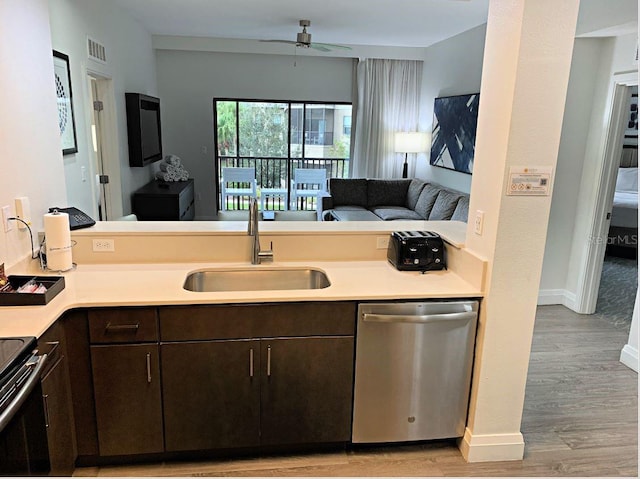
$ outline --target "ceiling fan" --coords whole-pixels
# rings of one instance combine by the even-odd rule
[[[296,41],[288,40],[260,40],[263,42],[267,42],[291,44],[301,48],[312,48],[319,51],[329,52],[335,49],[347,50],[351,50],[351,47],[340,45],[324,43],[316,43],[311,41],[311,34],[307,32],[307,28],[311,24],[310,20],[300,20],[299,24],[302,28],[301,32],[297,33]]]

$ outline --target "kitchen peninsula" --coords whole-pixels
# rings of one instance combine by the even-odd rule
[[[76,437],[77,455],[51,438],[52,473],[70,473],[74,465],[92,465],[114,461],[161,459],[212,450],[223,454],[273,446],[283,448],[305,444],[349,443],[350,437],[356,309],[361,302],[471,298],[482,298],[486,263],[464,249],[465,223],[441,222],[356,223],[349,222],[328,226],[312,222],[260,222],[261,242],[274,245],[274,263],[250,265],[251,237],[247,236],[246,222],[112,222],[73,232],[75,270],[64,273],[66,288],[45,306],[2,307],[0,319],[0,336],[37,336],[40,347],[59,342],[69,385],[46,393],[52,402],[56,395],[74,398],[66,403],[73,412],[49,412],[53,418],[74,417],[73,431],[65,437]],[[221,269],[281,269],[312,268],[326,273],[331,285],[317,289],[205,292],[186,291],[183,286],[190,271]],[[386,246],[391,230],[426,230],[439,232],[446,242],[448,270],[427,273],[399,271],[386,261]],[[270,377],[271,364],[281,372],[305,365],[305,381]],[[14,266],[8,273],[41,275],[36,260]],[[115,252],[93,252],[93,240],[112,239]],[[221,417],[215,398],[234,407]],[[298,418],[295,427],[278,427],[288,418]],[[212,364],[223,365],[219,375],[211,372]],[[329,367],[314,367],[322,357]],[[301,413],[314,410],[300,423]],[[281,392],[287,401],[274,401]],[[70,425],[63,421],[57,425],[68,430]],[[237,378],[253,377],[249,384]]]
[[[186,304],[214,304],[251,302],[316,301],[482,297],[485,262],[464,250],[465,223],[453,221],[419,222],[356,222],[334,223],[329,229],[324,223],[308,222],[261,222],[261,241],[265,244],[273,241],[274,263],[254,267],[314,267],[325,271],[332,283],[328,288],[316,290],[264,291],[209,293],[185,291],[182,286],[188,273],[199,269],[249,267],[250,238],[246,233],[246,222],[98,222],[95,227],[71,232],[75,244],[73,254],[77,269],[63,274],[66,288],[46,306],[4,307],[0,310],[0,336],[39,336],[66,310],[81,307]],[[447,245],[448,271],[423,273],[396,271],[386,260],[386,246],[378,248],[378,238],[388,239],[389,233],[395,230],[430,230],[440,233]],[[10,274],[43,275],[36,260],[21,262],[9,270]],[[92,252],[92,240],[114,238],[115,253]]]

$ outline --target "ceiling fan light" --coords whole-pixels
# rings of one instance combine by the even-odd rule
[[[308,46],[311,42],[311,34],[305,32],[301,32],[297,34],[297,43]]]

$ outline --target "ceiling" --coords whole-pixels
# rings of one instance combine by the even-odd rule
[[[298,23],[300,19],[310,19],[312,24],[307,31],[313,35],[313,42],[358,45],[409,47],[425,47],[480,25],[486,23],[489,0],[326,0],[322,1],[280,0],[114,0],[124,9],[130,13],[146,30],[155,35],[167,35],[260,40],[276,39],[281,40],[294,40],[300,29]]]
[[[298,23],[301,18],[312,22],[308,30],[315,43],[329,43],[368,47],[372,46],[424,48],[483,24],[487,21],[490,0],[325,0],[321,2],[306,0],[112,0],[131,15],[151,34],[162,36],[202,37],[218,39],[255,40],[294,40],[301,29]],[[613,36],[638,32],[638,0],[581,0],[576,36]]]

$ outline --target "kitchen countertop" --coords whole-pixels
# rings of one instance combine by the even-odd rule
[[[482,297],[482,291],[451,270],[423,273],[398,271],[386,261],[375,260],[371,261],[278,262],[255,266],[245,263],[178,263],[134,264],[80,264],[75,270],[63,274],[65,278],[65,289],[45,306],[0,307],[0,337],[25,336],[40,336],[67,310],[83,307],[106,307],[241,303],[260,302],[417,299],[471,297]],[[332,284],[326,289],[306,290],[229,292],[192,292],[184,290],[182,286],[188,273],[196,270],[212,268],[285,268],[301,266],[324,270]],[[27,274],[42,275],[33,260],[25,270],[10,271],[11,274]]]

